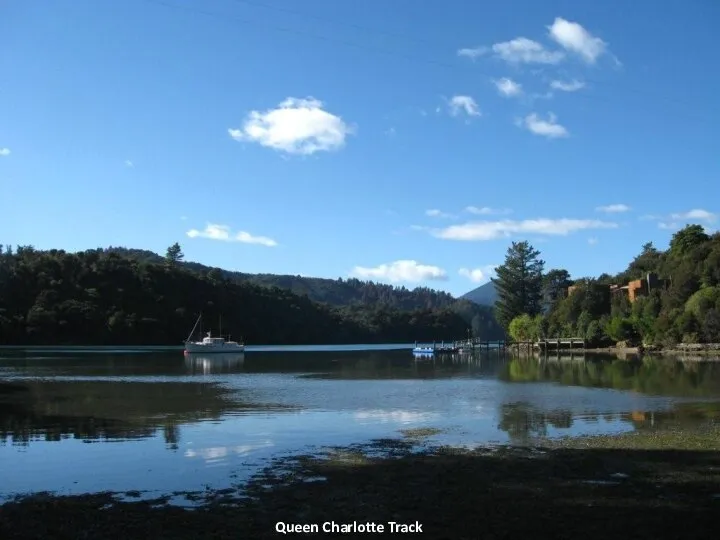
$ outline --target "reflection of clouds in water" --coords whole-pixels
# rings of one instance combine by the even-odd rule
[[[382,423],[391,422],[401,423],[405,424],[436,419],[440,416],[438,413],[430,412],[409,411],[399,410],[389,411],[385,410],[367,410],[354,413],[354,418],[358,420],[374,420]]]
[[[188,458],[194,458],[198,457],[204,460],[208,463],[218,461],[233,455],[243,456],[249,454],[255,450],[272,447],[276,445],[270,440],[266,440],[259,443],[234,446],[224,446],[195,449],[189,449],[185,451],[184,456]]]

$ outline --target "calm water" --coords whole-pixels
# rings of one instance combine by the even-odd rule
[[[686,363],[667,359],[638,362],[596,358],[549,361],[503,357],[496,351],[472,359],[450,358],[416,363],[406,345],[403,350],[336,348],[259,348],[240,355],[184,357],[180,351],[97,349],[68,349],[0,350],[0,499],[11,494],[47,490],[62,493],[141,490],[157,493],[227,487],[249,477],[273,457],[318,451],[328,446],[367,442],[375,438],[402,437],[401,430],[423,426],[443,429],[428,442],[470,446],[485,443],[529,444],[541,437],[624,432],[641,429],[665,429],[681,424],[703,425],[720,419],[720,363]]]

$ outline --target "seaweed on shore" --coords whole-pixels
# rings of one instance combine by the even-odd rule
[[[180,540],[184,538],[277,538],[276,522],[308,524],[367,522],[420,522],[426,538],[517,538],[542,534],[557,538],[707,538],[716,530],[716,515],[720,505],[720,452],[694,449],[703,447],[700,434],[686,448],[673,437],[668,444],[679,449],[643,450],[640,439],[631,441],[628,437],[568,440],[533,448],[501,447],[475,449],[432,448],[419,451],[409,442],[376,441],[373,445],[334,449],[324,454],[279,459],[246,486],[208,492],[204,504],[191,511],[166,504],[167,499],[118,503],[116,497],[108,493],[75,497],[54,497],[46,494],[20,499],[0,507],[0,537],[9,539],[146,538]],[[708,441],[718,434],[708,433]]]

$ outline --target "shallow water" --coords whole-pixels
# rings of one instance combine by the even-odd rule
[[[408,349],[376,346],[359,351],[347,346],[339,348],[266,348],[236,355],[184,357],[179,351],[70,349],[0,350],[0,496],[46,490],[61,493],[143,490],[159,493],[228,487],[250,477],[272,457],[315,452],[323,447],[367,442],[375,438],[402,437],[401,430],[429,427],[443,430],[427,442],[468,446],[491,443],[530,444],[546,437],[617,433],[639,429],[663,429],[681,425],[704,425],[720,419],[720,363],[684,363],[671,359],[630,362],[597,357],[550,360],[508,358],[495,351],[471,358],[452,357],[416,362]]]

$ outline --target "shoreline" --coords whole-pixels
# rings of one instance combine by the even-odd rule
[[[569,348],[551,349],[541,356],[550,357],[557,353],[564,354],[578,354],[576,355],[589,354],[634,355],[656,355],[679,356],[717,356],[720,360],[720,349],[714,348],[689,347],[685,348],[651,348],[631,347],[619,347],[611,346],[609,347],[583,348]],[[531,353],[540,353],[541,349],[533,348]],[[514,348],[521,354],[528,351],[526,350]]]
[[[276,459],[273,464],[241,488],[206,492],[206,504],[193,510],[168,505],[162,499],[140,502],[116,502],[109,492],[74,497],[39,494],[0,506],[0,537],[17,539],[98,537],[116,539],[148,537],[178,540],[194,538],[278,538],[277,523],[307,524],[340,523],[420,523],[426,538],[522,538],[544,529],[548,537],[603,539],[610,537],[657,538],[710,538],[717,525],[716,517],[720,502],[720,427],[700,431],[635,432],[628,434],[539,441],[536,445],[480,447],[471,450],[437,447],[414,451],[418,439],[381,440],[370,444],[331,449],[326,455]]]

